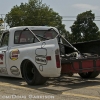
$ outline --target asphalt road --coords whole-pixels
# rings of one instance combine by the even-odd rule
[[[86,80],[82,79],[76,74],[72,77],[70,77],[64,76],[59,79],[57,78],[53,78],[49,79],[45,85],[39,86],[28,86],[24,80],[22,79],[12,78],[4,77],[0,77],[0,100],[100,100],[100,74],[97,78],[93,79]]]

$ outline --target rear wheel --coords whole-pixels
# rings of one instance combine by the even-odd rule
[[[28,85],[40,85],[44,84],[47,80],[47,78],[42,76],[38,71],[31,61],[28,60],[24,62],[26,63],[23,64],[22,73],[23,71],[23,76]]]
[[[94,78],[98,76],[100,72],[87,72],[85,73],[79,73],[79,75],[83,78],[87,79],[90,78]]]

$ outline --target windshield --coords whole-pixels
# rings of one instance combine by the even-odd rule
[[[14,42],[15,42],[15,44],[21,44],[22,43],[23,44],[23,43],[34,43],[34,42],[39,42],[38,39],[34,35],[35,34],[39,38],[40,41],[44,41],[49,39],[54,39],[57,36],[58,33],[55,31],[54,30],[31,30],[31,31],[30,30],[24,30],[23,32],[22,30],[15,31],[15,34],[14,34]],[[35,33],[33,34],[33,33]],[[32,31],[32,32],[31,31]]]
[[[37,31],[33,31],[41,41],[47,39],[54,39],[57,35],[58,33],[57,32],[53,30],[48,30],[50,31],[46,30],[41,30],[43,31],[37,30],[39,31],[35,30]],[[43,36],[44,38],[45,39],[42,38]],[[39,37],[40,36],[42,37]]]

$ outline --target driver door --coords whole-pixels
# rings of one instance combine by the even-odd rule
[[[1,41],[0,52],[0,74],[4,74],[7,73],[7,69],[6,66],[7,68],[6,63],[6,54],[8,46],[9,34],[8,32],[4,33],[3,33]]]

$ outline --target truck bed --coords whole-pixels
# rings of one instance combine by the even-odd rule
[[[100,71],[100,57],[88,57],[88,58],[74,59],[76,58],[68,59],[62,58],[61,61],[62,70],[60,71],[63,73],[70,73],[68,72],[76,73],[89,72],[96,71]]]

